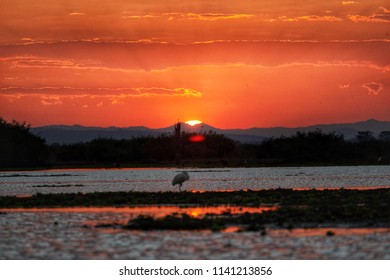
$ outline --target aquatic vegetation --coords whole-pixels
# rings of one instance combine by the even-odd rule
[[[208,216],[201,218],[194,218],[189,215],[185,214],[179,215],[168,215],[162,218],[154,218],[149,216],[145,216],[141,215],[134,219],[130,220],[127,224],[122,227],[123,229],[134,230],[196,230],[200,230],[209,229],[214,231],[218,231],[226,228],[226,223],[224,219],[220,218],[216,218]]]
[[[356,206],[362,210],[374,207],[379,211],[385,210],[390,202],[390,189],[384,188],[385,189],[362,190],[349,190],[345,189],[331,190],[317,190],[313,189],[305,191],[300,191],[289,189],[274,189],[254,191],[249,190],[245,191],[219,192],[136,192],[106,192],[84,193],[37,194],[30,197],[0,196],[0,208],[19,207],[35,207],[42,206],[49,207],[72,206],[117,206],[169,204],[173,205],[196,204],[207,206],[208,205],[224,205],[229,204],[233,205],[256,206],[267,204],[277,204],[283,206],[299,206],[310,205],[316,208],[320,211],[327,210],[328,207],[343,207],[345,211],[349,208]]]
[[[335,234],[335,232],[333,231],[329,230],[326,232],[326,236],[334,236]]]
[[[163,217],[151,217],[141,216],[131,221],[122,227],[126,229],[201,229],[220,230],[228,226],[239,226],[241,230],[250,231],[264,231],[268,227],[272,227],[292,229],[302,227],[322,227],[332,225],[346,224],[361,227],[390,227],[390,188],[370,190],[315,190],[299,191],[288,189],[281,189],[254,191],[217,192],[158,192],[154,193],[134,192],[128,192],[57,194],[38,194],[31,197],[0,197],[0,208],[25,207],[71,207],[82,206],[86,207],[153,205],[197,206],[201,207],[222,205],[259,207],[264,206],[277,206],[271,211],[257,212],[233,213],[227,210],[222,213],[198,216],[192,216],[185,213],[177,214],[170,214]]]

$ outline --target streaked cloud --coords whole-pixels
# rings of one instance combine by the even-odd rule
[[[68,14],[70,16],[85,16],[86,14],[85,13],[77,12],[73,12]]]
[[[255,15],[249,14],[231,14],[211,13],[206,13],[202,14],[188,13],[187,15],[186,13],[186,18],[196,20],[201,20],[210,21],[221,20],[240,19],[251,18],[255,17]]]
[[[144,15],[124,15],[120,17],[123,19],[148,19],[161,18],[162,16],[162,14],[148,14]]]
[[[307,21],[314,21],[329,22],[333,22],[342,21],[342,19],[338,17],[334,16],[328,16],[310,15],[305,15],[303,16],[293,17],[283,16],[279,17],[278,20],[286,22],[290,22]]]
[[[15,67],[68,67],[75,67],[80,65],[73,60],[69,59],[55,59],[42,57],[32,56],[14,56],[16,57],[11,57],[0,59],[2,60],[6,60],[11,61],[12,65]]]
[[[129,69],[112,68],[110,67],[102,66],[100,61],[91,59],[83,59],[79,60],[71,59],[57,59],[46,57],[35,56],[29,55],[24,56],[20,56],[0,57],[0,62],[5,62],[10,64],[12,68],[38,68],[42,69],[49,68],[65,69],[78,71],[76,70],[111,71],[117,71],[130,72],[133,70]]]
[[[292,63],[314,63],[349,64],[355,66],[370,67],[386,72],[390,71],[390,59],[388,55],[389,41],[356,41],[334,42],[298,41],[253,41],[237,40],[233,41],[217,40],[216,41],[181,44],[146,43],[142,41],[128,43],[124,42],[107,43],[99,42],[67,42],[55,44],[42,44],[19,47],[17,51],[11,51],[7,54],[9,48],[0,47],[0,51],[5,55],[0,58],[1,67],[5,77],[13,77],[35,72],[40,70],[43,76],[49,73],[53,74],[56,69],[63,79],[65,74],[80,73],[92,78],[92,74],[107,75],[113,76],[116,72],[119,77],[131,76],[135,73],[143,73],[156,70],[168,69],[172,67],[187,65],[227,65],[237,63],[252,65],[274,66]]]
[[[344,60],[346,61],[334,60],[336,61],[325,62],[327,61],[305,62],[294,62],[282,63],[274,65],[261,64],[233,63],[217,64],[193,65],[173,66],[162,69],[151,70],[151,73],[164,73],[186,71],[189,69],[198,69],[204,71],[210,70],[217,71],[217,69],[232,68],[238,69],[242,68],[261,69],[281,69],[299,67],[322,68],[353,68],[370,69],[377,72],[381,73],[385,73],[390,72],[390,65],[384,66],[384,67],[371,62],[350,61]]]
[[[60,96],[53,96],[49,95],[51,96],[40,96],[41,102],[43,105],[48,106],[55,105],[59,105],[63,104],[63,101],[62,101]]]
[[[37,88],[15,87],[6,87],[4,88],[0,88],[0,97],[3,97],[11,103],[24,98],[39,98],[43,105],[60,105],[64,103],[64,100],[71,100],[87,98],[100,100],[105,99],[110,100],[111,104],[122,104],[124,99],[131,98],[168,97],[193,97],[198,98],[203,96],[202,92],[189,88],[160,88],[156,87],[146,88],[85,88],[63,87],[41,87]],[[98,102],[98,107],[102,106],[102,102]]]
[[[370,15],[348,15],[347,18],[354,22],[363,22],[382,23],[389,23],[390,21],[390,10],[383,7],[381,7],[377,12]]]
[[[21,6],[17,0],[4,6],[1,20],[2,26],[8,26],[0,31],[0,43],[20,42],[21,36],[39,41],[81,40],[96,37],[105,42],[122,41],[136,41],[142,39],[157,38],[161,41],[172,42],[208,41],[213,40],[258,39],[262,40],[275,39],[330,40],[347,38],[356,39],[382,39],[386,37],[384,30],[385,26],[371,24],[367,28],[350,30],[349,20],[357,22],[381,22],[389,20],[386,12],[388,8],[386,0],[366,1],[341,0],[327,1],[326,4],[320,1],[300,1],[298,8],[296,1],[274,0],[211,1],[206,5],[201,0],[190,4],[179,0],[157,1],[97,1],[93,6],[86,0],[80,0],[73,3],[54,2],[49,7],[45,8],[45,0],[37,0]],[[337,23],[321,28],[321,32],[311,29],[321,27],[309,24],[307,22],[327,23],[332,22]],[[369,14],[379,7],[385,7],[374,15]],[[299,22],[300,26],[285,24],[294,21]],[[221,22],[227,23],[225,27],[219,26]],[[126,19],[130,21],[137,24],[127,24]],[[176,26],[171,22],[181,21]]]
[[[354,1],[342,1],[342,5],[350,5],[357,4],[360,2]]]
[[[203,94],[201,92],[188,88],[173,88],[175,89],[159,88],[154,87],[152,88],[134,88],[133,90],[137,92],[138,93],[134,96],[142,96],[146,97],[153,96],[172,96],[191,97],[202,97]]]
[[[235,14],[213,13],[159,13],[161,14],[155,13],[150,14],[140,15],[128,15],[126,14],[120,17],[123,19],[138,19],[136,20],[145,19],[157,19],[178,20],[185,20],[183,19],[192,20],[213,21],[222,20],[243,19],[257,17],[253,14]]]

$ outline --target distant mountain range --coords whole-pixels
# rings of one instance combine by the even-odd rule
[[[183,123],[182,131],[191,132],[207,132],[211,131],[225,135],[230,138],[243,143],[258,143],[267,138],[272,137],[289,136],[294,134],[298,131],[310,131],[319,129],[326,133],[334,132],[343,134],[346,140],[350,140],[354,139],[358,131],[372,131],[376,137],[381,131],[390,131],[390,122],[386,121],[381,121],[370,119],[370,120],[354,123],[330,124],[324,124],[302,127],[289,128],[285,127],[261,128],[237,129],[219,129],[208,125],[204,123],[193,126]],[[77,125],[51,125],[46,126],[31,128],[31,132],[45,138],[48,144],[58,143],[59,144],[68,144],[82,142],[87,142],[99,137],[118,139],[127,139],[142,136],[157,136],[163,134],[169,134],[174,132],[173,126],[157,129],[152,129],[142,126],[122,128],[116,127],[89,127]]]

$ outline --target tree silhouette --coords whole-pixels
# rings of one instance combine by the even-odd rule
[[[370,142],[375,141],[375,137],[373,133],[374,132],[368,131],[358,131],[356,138],[357,142],[363,143],[364,142]]]
[[[181,126],[181,122],[178,121],[174,126],[174,130],[175,148],[175,161],[177,165],[181,163],[181,157],[182,143]]]
[[[258,158],[268,158],[279,159],[279,161],[294,162],[300,163],[309,162],[325,162],[339,160],[343,157],[345,144],[343,136],[335,133],[324,133],[320,130],[306,132],[302,131],[295,132],[297,133],[289,137],[282,136],[278,138],[268,138],[259,145],[256,153]]]
[[[32,167],[44,164],[45,162],[45,152],[46,148],[44,139],[38,136],[33,134],[29,131],[31,125],[28,125],[24,122],[20,123],[15,120],[8,122],[1,118],[0,119],[0,167]]]
[[[379,134],[378,138],[380,139],[378,140],[385,141],[390,141],[390,131],[381,131]]]

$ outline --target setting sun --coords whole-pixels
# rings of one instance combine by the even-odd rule
[[[201,124],[202,122],[198,120],[190,120],[184,123],[191,125],[189,126],[194,126],[198,124]]]

